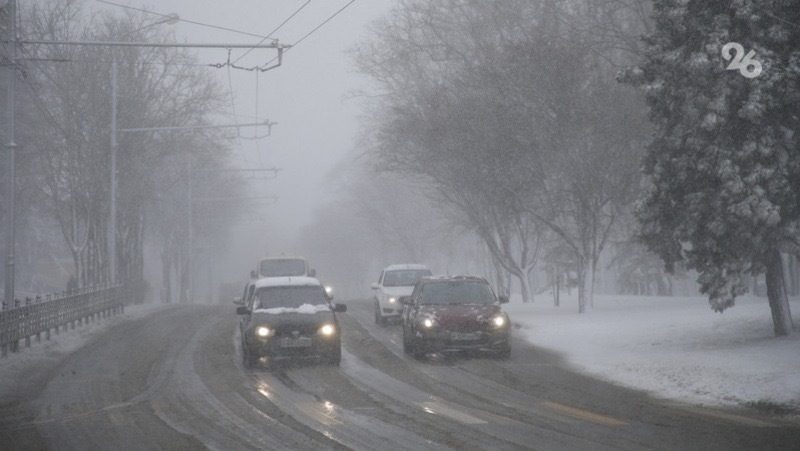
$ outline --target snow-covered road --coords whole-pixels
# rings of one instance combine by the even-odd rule
[[[8,402],[7,391],[0,400],[0,449],[440,449],[718,449],[787,448],[800,441],[800,423],[745,410],[713,409],[663,403],[646,395],[588,377],[569,369],[556,355],[515,339],[511,360],[502,361],[485,358],[435,358],[419,362],[403,354],[398,326],[383,327],[373,324],[370,301],[348,302],[349,313],[342,316],[344,350],[341,368],[305,365],[274,370],[246,370],[240,365],[232,306],[183,306],[115,325],[75,352],[50,365],[45,376],[27,383],[20,402]]]

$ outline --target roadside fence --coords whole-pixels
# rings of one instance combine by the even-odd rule
[[[47,340],[51,340],[51,332],[59,333],[93,321],[123,312],[127,298],[133,294],[122,285],[118,286],[84,288],[62,293],[21,300],[3,301],[0,313],[0,352],[2,357],[6,357],[9,351],[13,353],[19,352],[20,341],[24,340],[25,347],[30,347],[32,338],[41,343],[42,333]]]

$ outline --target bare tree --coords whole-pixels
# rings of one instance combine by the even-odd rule
[[[638,164],[644,126],[640,119],[643,108],[636,93],[615,83],[612,59],[618,51],[595,42],[589,30],[592,25],[584,17],[595,10],[584,3],[418,0],[401,2],[388,20],[375,27],[375,42],[358,50],[359,66],[379,83],[380,95],[372,126],[376,131],[376,154],[386,168],[427,176],[443,201],[456,209],[486,243],[496,261],[518,278],[527,300],[528,272],[534,268],[542,238],[551,234],[562,240],[573,253],[579,280],[579,311],[590,308],[597,263],[611,236],[622,209],[628,207],[637,184]]]
[[[111,61],[118,63],[118,128],[196,125],[207,125],[223,98],[218,85],[196,65],[192,55],[183,50],[164,48],[94,48],[44,45],[26,47],[27,73],[33,101],[43,113],[38,119],[39,131],[31,136],[32,147],[36,148],[45,192],[74,261],[75,271],[82,285],[110,281],[107,237],[110,197],[109,155],[111,104]],[[117,253],[117,280],[131,284],[143,279],[143,252],[148,212],[146,200],[154,198],[157,191],[174,183],[157,175],[165,159],[181,147],[201,159],[202,155],[216,152],[224,158],[225,146],[220,145],[219,136],[194,136],[157,133],[120,133],[117,164],[118,196],[116,241]],[[78,2],[51,2],[32,5],[24,11],[22,27],[27,38],[57,40],[138,41],[165,42],[171,39],[140,14],[112,15],[86,15]],[[225,165],[224,159],[216,159],[218,165]]]

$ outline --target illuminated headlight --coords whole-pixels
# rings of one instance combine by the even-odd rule
[[[506,320],[504,316],[502,315],[497,315],[499,316],[495,316],[492,320],[492,324],[496,327],[502,327],[506,324]]]
[[[272,334],[272,330],[268,327],[264,326],[260,326],[255,329],[255,331],[256,335],[261,338],[265,338],[270,336]]]
[[[389,297],[388,300],[388,302],[393,304],[394,303],[397,301],[397,298],[393,297]]]
[[[334,326],[330,324],[324,324],[319,330],[320,335],[329,336],[335,334],[336,330]]]
[[[333,288],[330,286],[325,286],[324,288],[325,294],[329,296],[333,294]]]
[[[422,325],[426,328],[432,328],[435,324],[434,320],[430,318],[426,318],[422,321]]]

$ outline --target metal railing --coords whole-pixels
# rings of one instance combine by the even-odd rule
[[[20,341],[24,340],[26,348],[31,346],[31,340],[34,336],[37,342],[41,342],[42,333],[50,341],[52,331],[58,334],[63,330],[73,329],[77,326],[124,311],[125,302],[129,293],[124,286],[112,286],[114,287],[86,288],[44,297],[27,298],[23,301],[15,300],[12,305],[8,305],[7,301],[3,301],[0,313],[0,351],[3,358],[10,352],[19,352]]]

